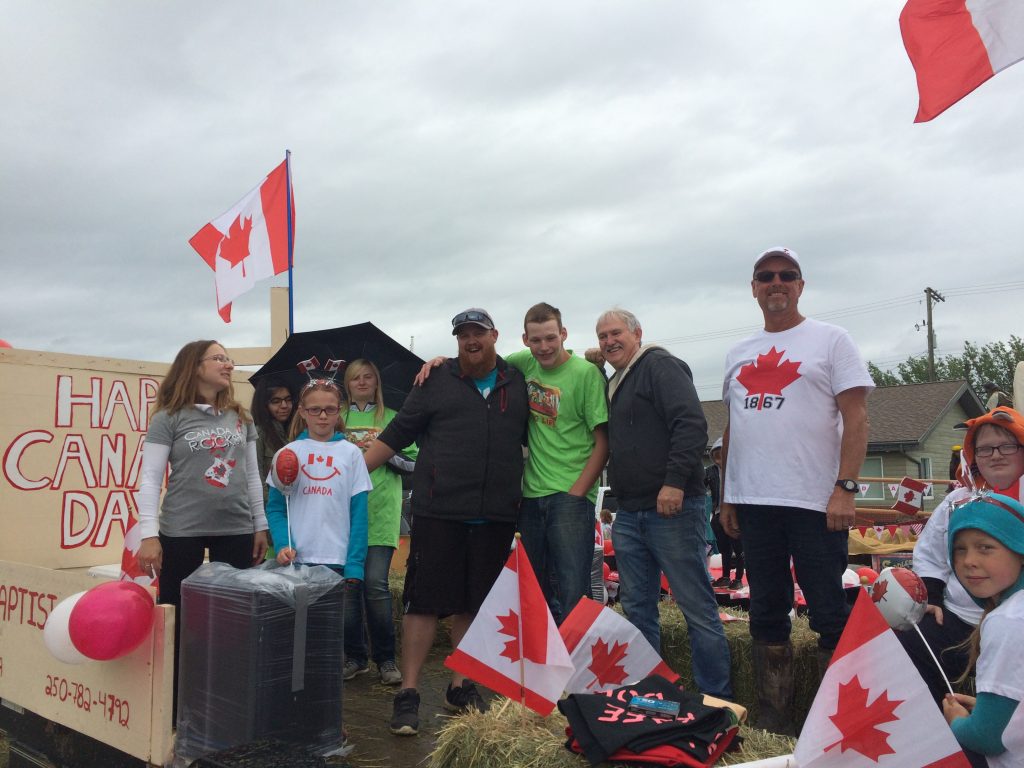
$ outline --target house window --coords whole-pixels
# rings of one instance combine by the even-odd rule
[[[863,463],[860,472],[860,477],[864,478],[868,477],[872,477],[876,478],[883,477],[883,465],[881,457],[866,457]],[[885,500],[885,484],[882,482],[868,482],[868,490],[858,498],[868,500]]]
[[[930,482],[933,478],[932,469],[932,461],[931,457],[923,457],[920,459],[919,472],[919,478],[929,481],[928,489],[923,498],[930,499],[934,498],[934,484]]]

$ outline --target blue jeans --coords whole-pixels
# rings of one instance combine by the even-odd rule
[[[789,613],[793,606],[794,591],[790,562],[791,555],[796,578],[807,602],[811,629],[819,634],[819,647],[830,650],[835,648],[845,626],[849,611],[842,582],[848,559],[848,531],[828,532],[825,513],[785,506],[738,505],[737,509],[750,594],[750,634],[755,641],[770,644],[786,643],[789,639],[791,627]]]
[[[620,510],[613,525],[613,537],[620,580],[620,595],[623,608],[628,618],[659,653],[661,648],[658,606],[661,572],[665,574],[675,599],[687,622],[694,678],[701,692],[731,700],[730,654],[706,564],[705,505],[703,496],[686,496],[681,513],[672,517],[662,517],[654,509],[631,512]]]
[[[595,533],[595,507],[587,498],[573,496],[566,493],[558,493],[542,497],[522,499],[518,527],[526,551],[556,622],[560,625],[582,596],[589,596]]]
[[[364,615],[374,662],[378,664],[395,659],[395,635],[391,593],[388,582],[389,571],[394,547],[370,546],[367,550],[364,569],[364,580],[361,586],[348,588],[345,601],[344,624],[345,658],[363,664],[368,660],[367,635],[364,626]]]

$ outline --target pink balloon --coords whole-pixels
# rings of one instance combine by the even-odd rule
[[[108,660],[118,658],[131,652],[145,640],[152,626],[154,602],[150,593],[137,583],[117,581],[104,583],[87,591],[72,609],[68,626],[71,640],[77,650],[89,658],[97,660]]]

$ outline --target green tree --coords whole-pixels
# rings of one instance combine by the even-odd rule
[[[966,379],[980,399],[985,400],[984,384],[992,380],[1002,391],[1012,392],[1013,377],[1017,363],[1024,360],[1024,339],[1012,334],[1008,340],[981,345],[965,340],[963,353],[938,357],[935,361],[935,380]],[[877,386],[928,382],[928,363],[926,355],[913,355],[896,366],[895,370],[883,370],[869,361],[868,370]]]

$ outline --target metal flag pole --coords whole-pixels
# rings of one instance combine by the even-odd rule
[[[293,275],[293,256],[294,242],[292,196],[292,184],[290,158],[291,154],[290,150],[286,150],[286,200],[287,222],[288,254],[288,331],[290,336],[294,331]]]
[[[518,605],[519,674],[520,692],[520,703],[523,708],[522,712],[525,712],[525,644],[523,614],[522,587],[522,567],[520,559],[521,543],[521,533],[515,532],[514,544],[516,557],[516,570]]]

